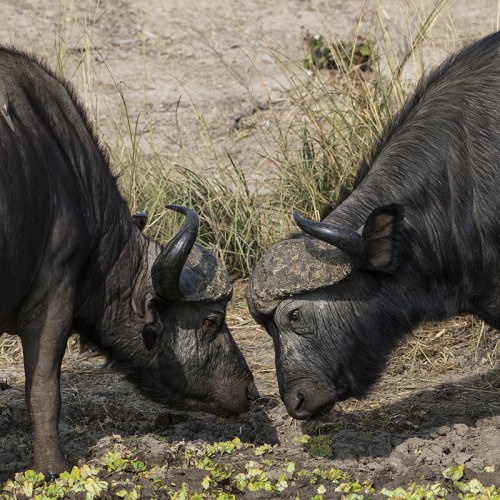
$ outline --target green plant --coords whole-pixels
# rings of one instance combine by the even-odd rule
[[[309,70],[314,68],[321,69],[330,69],[337,70],[341,69],[347,71],[353,67],[358,67],[362,70],[371,69],[375,57],[373,41],[369,40],[359,35],[354,42],[350,41],[341,41],[329,44],[325,38],[321,35],[315,35],[308,33],[305,38],[307,46],[304,61],[304,67]]]
[[[145,470],[145,465],[143,461],[137,460],[132,460],[127,457],[123,457],[110,452],[104,456],[103,461],[103,465],[105,465],[110,472],[126,470],[132,470],[135,472],[139,472]]]
[[[321,435],[317,436],[305,436],[300,440],[304,445],[306,451],[316,458],[323,458],[327,456],[331,453],[332,443],[332,436],[328,435]]]
[[[80,468],[75,467],[69,472],[64,472],[52,483],[46,483],[45,478],[43,474],[37,474],[32,471],[16,474],[15,479],[7,481],[2,487],[3,491],[12,494],[12,497],[8,496],[6,498],[16,498],[19,494],[24,495],[29,498],[47,499],[60,498],[74,494],[80,494],[87,500],[92,500],[99,497],[102,493],[108,489],[108,483],[99,478],[97,469],[85,465]]]

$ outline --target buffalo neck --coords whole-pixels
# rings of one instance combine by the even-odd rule
[[[77,313],[75,317],[75,325],[84,340],[103,350],[111,357],[118,359],[125,357],[129,358],[131,353],[142,357],[144,352],[141,334],[144,323],[144,309],[147,298],[152,292],[150,269],[155,257],[159,252],[160,245],[145,238],[131,221],[129,213],[125,211],[114,215],[112,222],[104,225],[99,239],[81,274],[77,299]]]
[[[419,193],[432,188],[425,184],[423,178],[403,199],[396,186],[402,186],[394,181],[398,174],[391,176],[390,169],[380,168],[388,171],[386,186],[379,188],[380,176],[374,171],[356,191],[330,215],[328,219],[345,225],[354,230],[361,231],[365,220],[372,211],[378,207],[400,202],[404,210],[402,257],[399,266],[391,276],[390,281],[394,287],[391,293],[395,293],[406,301],[414,303],[413,307],[407,309],[412,317],[412,323],[417,324],[424,320],[440,320],[453,315],[468,311],[475,291],[479,286],[476,258],[467,254],[466,245],[475,232],[474,227],[470,228],[472,235],[466,238],[454,231],[450,211],[441,197],[427,193],[422,200]],[[430,179],[437,186],[443,186],[442,179]]]
[[[500,189],[497,181],[500,146],[496,132],[498,125],[497,89],[500,71],[497,63],[489,57],[489,51],[497,42],[497,37],[490,37],[453,57],[419,83],[414,93],[387,126],[373,149],[371,156],[362,166],[352,194],[344,200],[328,217],[357,230],[371,211],[378,206],[394,203],[400,204],[405,211],[404,228],[406,234],[408,255],[406,263],[416,274],[411,280],[425,279],[431,288],[442,289],[447,297],[456,296],[458,312],[475,312],[481,315],[481,307],[498,317],[496,312],[500,287],[494,279],[500,271],[500,240],[498,236],[498,204]]]

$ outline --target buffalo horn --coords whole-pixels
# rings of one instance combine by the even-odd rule
[[[156,293],[161,297],[168,300],[183,300],[183,295],[180,288],[180,279],[183,268],[196,240],[199,226],[199,219],[197,213],[193,210],[182,206],[168,205],[165,207],[174,210],[183,214],[186,218],[180,229],[164,247],[152,266],[151,275],[153,287]]]
[[[334,246],[342,251],[347,255],[355,262],[361,262],[365,255],[366,249],[365,242],[362,236],[356,232],[340,225],[334,223],[314,221],[304,218],[296,210],[294,213],[294,219],[299,228],[308,234],[318,239]]]

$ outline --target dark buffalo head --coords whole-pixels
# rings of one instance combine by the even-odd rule
[[[336,402],[352,396],[362,397],[381,373],[387,355],[394,344],[391,328],[391,298],[385,281],[391,279],[401,257],[400,245],[402,213],[397,206],[389,206],[373,211],[359,232],[331,223],[310,221],[295,213],[295,221],[305,233],[295,238],[284,240],[271,247],[260,260],[252,274],[248,290],[248,304],[253,317],[264,326],[274,340],[277,374],[281,396],[290,415],[301,420],[329,411]]]
[[[226,306],[232,295],[232,285],[226,269],[213,254],[195,242],[198,231],[198,215],[193,211],[183,207],[168,206],[186,215],[186,219],[177,234],[163,247],[158,255],[150,260],[153,264],[150,273],[153,290],[139,301],[145,304],[140,316],[146,319],[142,332],[145,361],[135,362],[128,376],[153,399],[180,409],[207,411],[216,414],[238,414],[248,410],[251,404],[258,396],[252,375],[226,324]],[[144,226],[144,214],[134,214],[134,223],[140,228]]]

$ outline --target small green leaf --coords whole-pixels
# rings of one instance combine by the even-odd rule
[[[480,481],[476,479],[472,479],[468,484],[468,491],[474,494],[475,494],[479,493],[483,491],[484,487]]]
[[[367,57],[370,56],[371,52],[371,50],[369,46],[365,45],[359,45],[357,48],[360,55]]]
[[[444,477],[453,481],[458,481],[462,478],[464,473],[464,469],[463,465],[457,466],[459,467],[452,466],[447,469],[442,473]]]
[[[206,475],[202,481],[201,485],[203,488],[203,489],[207,490],[211,487],[212,483],[211,479],[207,476]]]
[[[401,487],[398,487],[393,490],[389,490],[385,488],[381,490],[381,493],[386,496],[390,498],[399,498],[404,499],[402,498],[407,498],[409,494],[405,489]]]
[[[146,468],[144,462],[137,460],[136,461],[132,461],[130,462],[135,472],[141,472],[145,470]]]
[[[259,445],[256,449],[255,447],[254,453],[256,456],[260,456],[266,453],[271,453],[276,446],[277,445],[264,444],[260,446]]]

